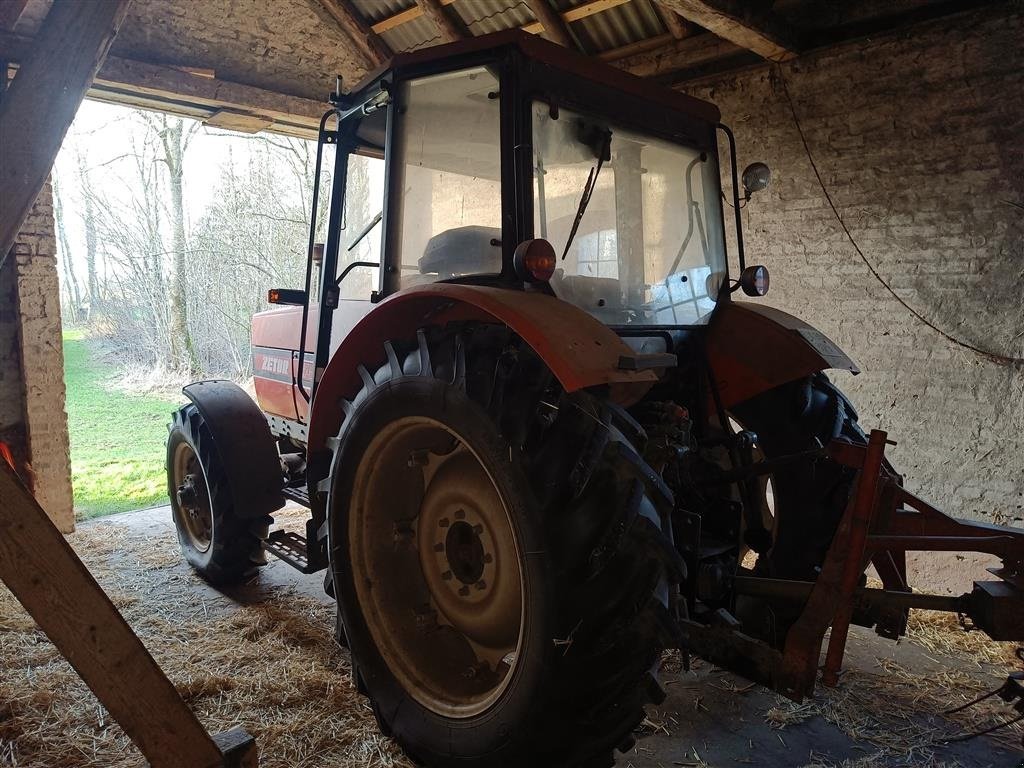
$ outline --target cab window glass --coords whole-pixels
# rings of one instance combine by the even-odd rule
[[[398,203],[401,207],[399,249],[401,287],[473,274],[501,272],[501,212],[500,111],[497,79],[485,66],[423,78],[407,82],[400,97],[401,127],[395,142],[400,165]]]
[[[382,235],[381,218],[384,181],[384,160],[361,155],[351,154],[348,161],[343,226],[340,241],[337,274],[341,275],[345,268],[355,262],[365,262],[380,263]],[[378,289],[380,268],[360,266],[352,269],[339,285],[341,299],[369,299],[373,291]]]

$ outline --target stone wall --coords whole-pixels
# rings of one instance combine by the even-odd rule
[[[743,211],[748,263],[765,263],[771,271],[772,289],[766,301],[819,327],[861,364],[863,374],[833,376],[856,404],[864,428],[885,428],[899,444],[889,452],[912,488],[954,514],[1024,526],[1024,364],[994,361],[949,341],[901,305],[871,273],[840,227],[813,173],[786,97],[787,89],[824,183],[863,254],[898,297],[940,330],[971,345],[1012,358],[1024,357],[1024,96],[1024,8],[1010,3],[918,27],[909,32],[808,55],[779,68],[764,68],[687,89],[718,104],[738,139],[740,167],[759,159],[773,168],[772,187],[756,196]]]
[[[34,475],[34,492],[39,502],[62,531],[73,531],[74,519],[71,486],[58,283],[51,190],[47,182],[33,207],[11,252],[0,271],[0,438],[9,443],[17,460],[30,462]]]

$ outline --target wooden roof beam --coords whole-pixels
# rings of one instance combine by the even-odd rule
[[[639,50],[629,56],[620,58],[613,62],[615,66],[641,77],[654,78],[707,63],[715,60],[727,58],[743,52],[743,49],[712,34],[700,34],[648,51]]]
[[[793,38],[793,31],[777,16],[768,12],[757,11],[749,1],[739,0],[658,0],[661,6],[674,11],[689,21],[706,29],[721,38],[757,54],[765,59],[773,61],[785,61],[796,57],[800,51]]]
[[[4,260],[50,171],[64,137],[127,12],[131,0],[96,0],[82,4],[71,0],[57,0],[47,14],[34,45],[27,55],[0,103],[0,185],[4,200],[0,210],[0,264]]]
[[[444,10],[443,5],[452,3],[444,3],[440,0],[415,0],[417,6],[420,10],[422,15],[428,18],[437,28],[443,42],[453,42],[471,36],[461,20],[457,21]]]
[[[391,51],[386,44],[350,4],[349,0],[309,0],[315,11],[330,18],[344,34],[348,37],[368,63],[371,69],[379,66],[387,61],[391,55]]]
[[[216,78],[215,73],[182,66],[155,64],[108,55],[96,75],[86,97],[91,99],[146,109],[154,109],[185,117],[207,121],[214,117],[212,124],[226,120],[229,115],[251,117],[253,125],[259,118],[269,122],[266,129],[274,132],[310,138],[316,137],[319,120],[328,107],[327,103],[273,92],[261,88]],[[0,61],[25,62],[36,44],[33,38],[0,31]]]
[[[687,37],[690,31],[675,11],[660,2],[655,2],[655,8],[667,29],[674,39],[678,40]]]
[[[0,29],[12,30],[24,11],[28,3],[28,0],[0,0]]]

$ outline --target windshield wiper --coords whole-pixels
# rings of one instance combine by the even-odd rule
[[[346,251],[351,252],[369,233],[377,224],[381,222],[383,214],[383,209],[374,216],[374,217],[358,234],[352,243],[347,247]]]
[[[606,158],[610,159],[610,147],[612,136],[610,129],[603,132],[602,142],[596,166],[592,168],[588,176],[574,220],[561,258],[564,260],[570,248],[594,191],[601,169]]]

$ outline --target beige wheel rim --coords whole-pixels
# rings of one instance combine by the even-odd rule
[[[373,438],[359,464],[349,514],[350,553],[357,597],[369,630],[386,664],[405,690],[423,706],[440,715],[455,718],[471,717],[488,709],[507,688],[517,663],[525,611],[520,552],[509,511],[494,481],[474,451],[452,429],[429,417],[407,417],[394,421]]]
[[[181,526],[192,546],[200,552],[206,552],[212,544],[213,528],[212,507],[205,475],[201,464],[192,446],[185,442],[180,442],[176,448],[173,460],[173,481]]]

